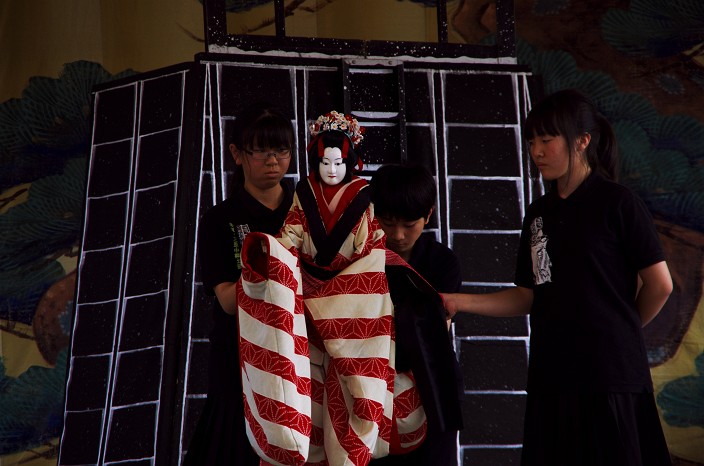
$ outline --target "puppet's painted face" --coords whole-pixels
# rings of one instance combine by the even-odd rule
[[[336,185],[342,182],[345,177],[347,168],[342,157],[341,149],[334,147],[326,147],[324,150],[324,154],[319,165],[319,174],[324,183],[331,185]]]

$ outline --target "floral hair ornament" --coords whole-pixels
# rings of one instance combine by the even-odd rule
[[[346,115],[333,110],[325,114],[319,116],[316,121],[309,125],[311,140],[308,146],[309,151],[317,141],[317,149],[319,158],[322,159],[325,149],[323,139],[319,137],[320,134],[329,131],[338,131],[342,133],[347,137],[343,139],[343,146],[341,149],[341,154],[343,158],[347,158],[350,143],[356,148],[360,142],[364,139],[365,128],[359,125],[358,120],[350,115]],[[358,170],[362,170],[363,164],[361,158],[357,158],[357,166]]]
[[[358,120],[350,115],[346,115],[333,110],[325,114],[319,116],[316,121],[310,124],[309,128],[312,139],[319,134],[326,131],[340,131],[345,134],[356,148],[364,138],[365,128],[359,125]]]

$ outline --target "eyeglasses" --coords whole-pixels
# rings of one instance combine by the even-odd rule
[[[259,161],[263,161],[267,160],[271,156],[275,156],[277,160],[283,160],[288,159],[291,155],[291,149],[282,149],[275,151],[253,150],[244,149],[244,152],[251,156],[255,160]]]

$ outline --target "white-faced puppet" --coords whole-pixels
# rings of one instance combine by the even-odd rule
[[[365,132],[354,117],[333,111],[322,115],[309,126],[311,138],[307,148],[310,173],[297,184],[293,204],[278,236],[250,232],[242,249],[243,274],[238,287],[241,368],[247,427],[251,444],[266,463],[286,465],[317,463],[366,465],[371,459],[411,451],[423,442],[428,422],[410,369],[396,370],[394,307],[386,274],[387,258],[383,231],[374,217],[367,181],[353,174],[363,166],[356,149]],[[444,315],[438,317],[437,328],[447,337]]]

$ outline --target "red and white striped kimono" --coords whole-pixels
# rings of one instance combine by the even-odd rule
[[[365,181],[357,178],[347,185],[349,202],[342,210],[356,217],[355,221],[345,220],[342,211],[325,228],[325,237],[321,241],[320,230],[325,220],[313,212],[311,205],[321,202],[322,192],[313,177],[300,182],[286,222],[277,238],[262,233],[249,233],[243,248],[243,273],[238,288],[241,371],[245,403],[245,416],[250,442],[265,464],[288,465],[367,465],[371,459],[412,450],[423,441],[426,430],[426,419],[411,372],[396,374],[393,309],[385,273],[386,252],[383,243],[383,232],[374,219],[373,207],[369,205]],[[329,238],[342,244],[333,253],[330,244],[323,244]]]

